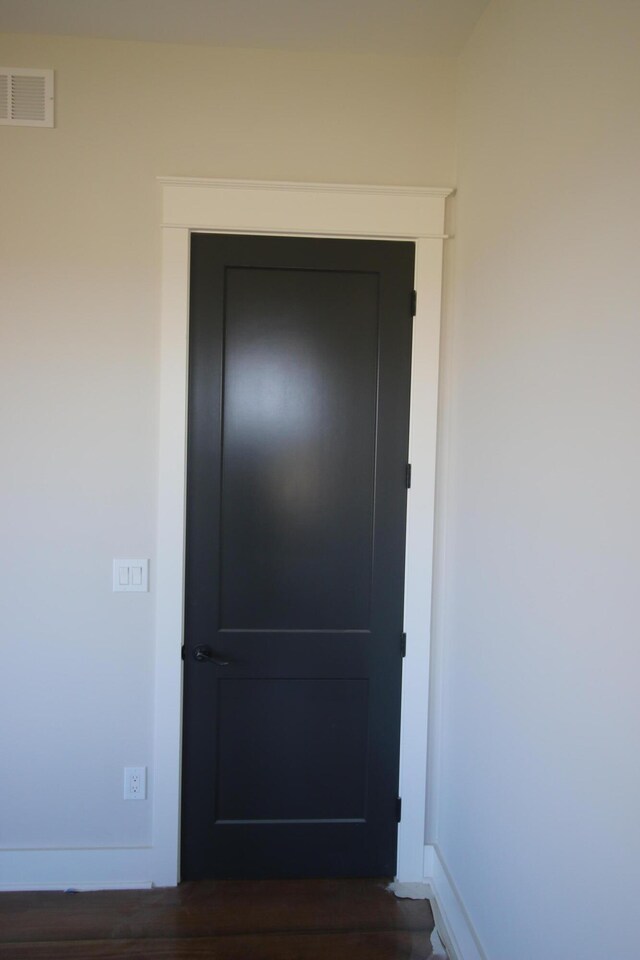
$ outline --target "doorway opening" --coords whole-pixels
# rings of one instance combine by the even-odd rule
[[[437,745],[437,705],[428,727],[432,560],[433,556],[435,468],[444,205],[451,189],[439,188],[288,183],[160,177],[162,196],[162,296],[158,516],[157,551],[152,578],[156,601],[154,760],[151,785],[154,801],[152,846],[121,853],[117,874],[163,886],[173,886],[180,878],[180,809],[182,754],[182,649],[184,629],[187,367],[191,235],[200,231],[288,237],[361,238],[415,242],[415,284],[418,304],[413,329],[410,446],[413,474],[408,503],[404,614],[407,643],[403,669],[400,748],[400,792],[403,816],[398,827],[397,880],[414,882],[423,879],[427,737],[433,731]],[[436,618],[435,647],[439,643]]]

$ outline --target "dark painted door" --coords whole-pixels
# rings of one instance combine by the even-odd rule
[[[182,864],[182,878],[393,876],[396,856],[407,461],[414,246],[405,242],[198,235],[192,237],[191,276]]]

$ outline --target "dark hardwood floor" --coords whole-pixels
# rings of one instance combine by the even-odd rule
[[[433,918],[428,901],[400,900],[386,890],[386,882],[370,880],[311,880],[307,881],[234,881],[185,883],[176,888],[141,891],[113,891],[70,894],[54,892],[0,894],[0,959],[7,960],[111,960],[118,957],[134,960],[204,960],[410,960],[426,960],[430,955],[430,940]]]

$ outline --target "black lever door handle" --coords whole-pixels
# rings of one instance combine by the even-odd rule
[[[207,645],[199,645],[194,648],[193,653],[194,659],[199,662],[212,662],[219,666],[225,666],[230,664],[230,660],[224,659],[224,656],[216,653]]]

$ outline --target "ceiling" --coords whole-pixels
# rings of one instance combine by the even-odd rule
[[[209,44],[217,46],[413,55],[455,56],[460,51],[489,0],[0,0],[0,31],[9,32],[67,35],[162,42]]]

